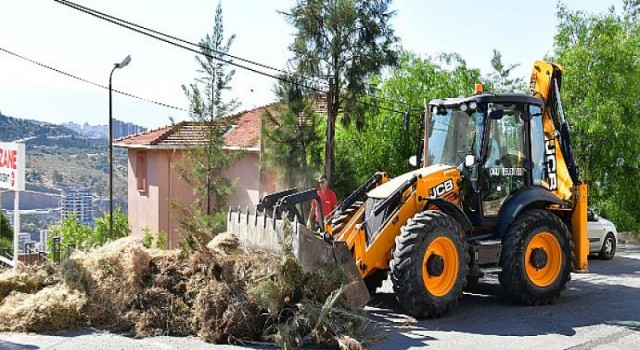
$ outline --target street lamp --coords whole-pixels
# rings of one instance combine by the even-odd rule
[[[109,80],[109,216],[109,229],[110,239],[113,239],[113,127],[112,104],[112,77],[115,70],[121,68],[125,67],[130,63],[131,59],[129,54],[123,61],[119,63],[115,63],[113,68],[110,73]]]

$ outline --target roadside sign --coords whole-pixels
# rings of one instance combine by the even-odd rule
[[[25,144],[22,142],[0,142],[0,189],[14,190],[14,215],[13,260],[12,265],[15,271],[18,265],[18,235],[20,231],[20,217],[19,192],[25,190],[25,173],[26,153]]]
[[[25,143],[10,142],[0,142],[0,188],[15,191],[25,191],[25,162],[26,158]]]

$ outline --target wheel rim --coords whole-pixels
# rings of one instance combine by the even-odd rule
[[[446,295],[453,287],[457,279],[459,264],[458,252],[454,243],[449,237],[436,237],[429,245],[425,253],[422,264],[422,270],[423,280],[426,288],[432,295],[440,297]]]
[[[555,236],[548,232],[545,231],[538,233],[529,240],[526,249],[525,260],[526,272],[529,279],[532,283],[539,287],[546,287],[552,284],[558,277],[560,273],[564,258],[560,244]]]
[[[611,255],[613,251],[613,241],[609,236],[605,241],[605,252],[607,255]]]

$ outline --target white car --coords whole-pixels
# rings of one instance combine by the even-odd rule
[[[615,255],[618,237],[618,234],[614,224],[610,221],[600,217],[589,208],[587,218],[587,224],[590,247],[590,254],[597,254],[601,259],[608,260],[612,259]]]

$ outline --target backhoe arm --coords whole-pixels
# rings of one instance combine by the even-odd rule
[[[572,209],[572,216],[571,225],[575,256],[574,265],[574,270],[586,272],[588,268],[587,258],[589,250],[587,228],[587,210],[588,204],[587,197],[588,187],[580,179],[578,169],[571,148],[571,142],[567,120],[564,113],[560,91],[563,68],[556,64],[539,60],[534,63],[530,83],[530,94],[544,100],[543,117],[546,169],[549,181],[549,190],[560,199],[571,201]]]

